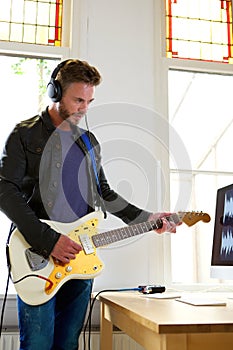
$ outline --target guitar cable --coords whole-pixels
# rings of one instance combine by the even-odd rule
[[[0,329],[0,341],[1,339],[3,325],[5,310],[7,299],[9,284],[9,283],[11,276],[11,267],[9,255],[9,243],[10,237],[15,227],[13,223],[11,223],[9,231],[8,236],[6,243],[6,258],[8,275],[7,276],[6,286],[3,300],[1,310]]]
[[[88,314],[86,322],[83,329],[83,350],[86,350],[86,337],[87,327],[88,329],[88,350],[91,350],[91,334],[92,324],[91,326],[93,308],[96,301],[98,297],[101,293],[110,292],[118,292],[133,291],[137,291],[145,295],[146,294],[164,293],[166,289],[165,286],[159,285],[139,285],[138,287],[134,288],[130,288],[110,289],[105,289],[100,291],[96,294],[92,300],[90,299],[90,305]]]
[[[117,292],[134,291],[138,291],[144,293],[145,287],[146,286],[140,286],[136,288],[132,288],[114,289],[105,289],[100,291],[96,294],[92,300],[90,299],[90,305],[88,314],[86,322],[83,329],[83,350],[86,350],[86,337],[87,327],[88,329],[88,350],[91,350],[91,339],[92,319],[92,313],[94,306],[95,303],[98,297],[101,293],[110,292]]]
[[[0,341],[1,339],[2,331],[3,327],[3,323],[4,317],[5,309],[7,298],[9,284],[10,276],[10,270],[8,267],[8,274],[7,278],[6,287],[3,300],[2,305],[1,312],[0,329]]]
[[[19,283],[20,282],[29,277],[35,277],[41,279],[45,281],[50,284],[46,287],[45,291],[46,290],[47,291],[51,289],[53,287],[54,283],[49,279],[41,275],[35,274],[30,274],[26,275],[19,279],[15,281],[12,280],[12,283],[15,284]]]

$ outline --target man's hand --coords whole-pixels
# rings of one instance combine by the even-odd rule
[[[176,227],[182,224],[182,222],[176,223],[175,224],[172,220],[170,221],[169,221],[165,218],[170,216],[174,213],[166,212],[162,212],[164,213],[154,213],[150,215],[148,221],[155,221],[159,219],[161,219],[163,223],[163,224],[162,228],[155,230],[156,232],[160,234],[165,232],[176,233]]]
[[[55,245],[52,251],[51,255],[56,259],[65,264],[69,263],[70,259],[75,259],[76,256],[82,249],[81,245],[78,244],[67,236],[62,234]]]

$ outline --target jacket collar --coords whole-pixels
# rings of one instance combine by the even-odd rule
[[[46,110],[43,111],[41,115],[42,120],[46,127],[48,131],[52,133],[55,129],[55,127],[52,122],[48,111],[48,107],[47,106]]]

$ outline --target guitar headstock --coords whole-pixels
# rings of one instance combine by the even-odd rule
[[[206,223],[208,223],[211,219],[209,215],[209,214],[201,212],[197,212],[191,211],[193,212],[179,212],[178,214],[180,218],[180,220],[186,224],[188,227],[192,226],[197,223],[197,222],[202,221]]]

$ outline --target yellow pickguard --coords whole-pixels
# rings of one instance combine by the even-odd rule
[[[75,259],[70,261],[68,264],[63,264],[56,262],[53,258],[54,264],[54,268],[52,272],[47,278],[53,283],[52,288],[49,282],[46,283],[45,290],[46,294],[51,294],[58,285],[65,280],[73,278],[87,279],[96,277],[103,269],[103,263],[98,257],[96,253],[96,249],[93,245],[94,252],[90,254],[85,254],[84,250],[78,253]],[[82,234],[86,234],[90,237],[98,233],[97,232],[98,218],[93,218],[71,231],[68,235],[71,239],[80,244],[81,243],[79,237]]]

